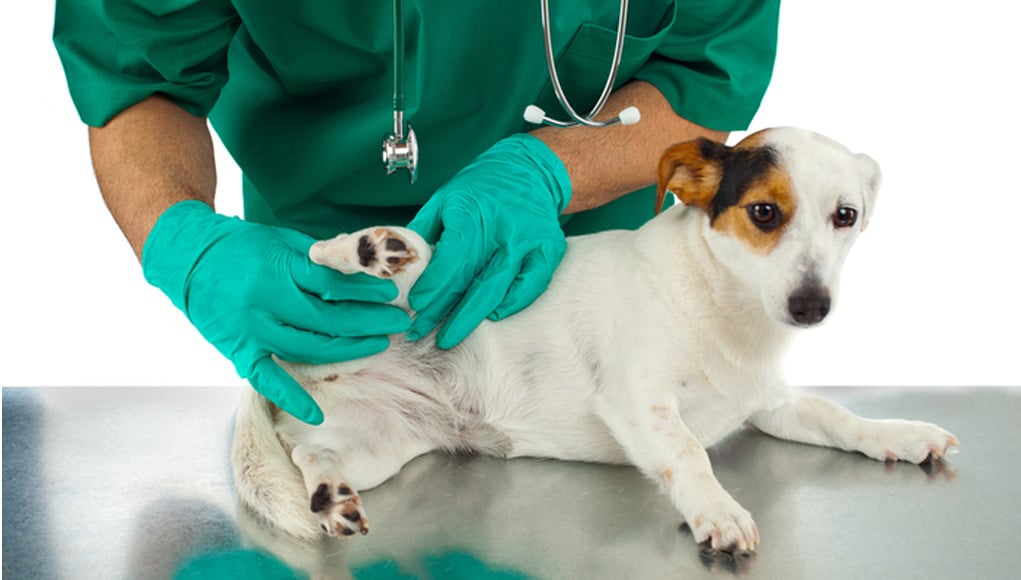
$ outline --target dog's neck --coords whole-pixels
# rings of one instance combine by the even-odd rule
[[[767,316],[761,297],[735,274],[718,262],[707,240],[707,236],[712,234],[708,219],[701,211],[676,206],[651,221],[639,231],[637,242],[644,268],[655,268],[657,279],[665,281],[655,288],[674,316],[682,318],[685,326],[703,327],[703,331],[712,334],[718,343],[722,355],[736,364],[765,364],[775,362],[789,343],[795,329]],[[664,240],[670,240],[672,247],[663,247]]]

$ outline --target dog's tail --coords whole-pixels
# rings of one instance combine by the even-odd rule
[[[232,460],[235,484],[239,501],[260,520],[292,536],[311,541],[320,535],[316,519],[310,510],[304,483],[301,474],[288,456],[277,436],[273,424],[271,403],[251,389],[243,396],[237,412],[232,448]]]

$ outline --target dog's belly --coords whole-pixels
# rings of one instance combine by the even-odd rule
[[[288,365],[288,369],[322,406],[326,420],[320,427],[310,427],[281,414],[276,417],[278,432],[289,448],[313,438],[331,446],[356,439],[371,444],[372,433],[389,438],[416,440],[434,449],[509,457],[537,457],[608,463],[627,463],[627,458],[619,444],[592,409],[591,396],[597,386],[587,362],[566,360],[562,351],[509,348],[504,340],[495,341],[489,334],[495,325],[486,323],[461,346],[447,352],[435,348],[428,339],[416,343],[395,341],[387,352],[357,362],[325,365]]]

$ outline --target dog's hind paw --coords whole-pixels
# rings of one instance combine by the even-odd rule
[[[320,521],[320,528],[329,535],[341,538],[354,535],[357,531],[363,535],[369,533],[368,522],[359,496],[353,488],[344,483],[335,484],[321,483],[311,497],[311,511],[317,515]]]
[[[415,237],[414,233],[403,228],[373,227],[350,234],[342,234],[332,239],[317,242],[310,247],[309,256],[313,262],[331,267],[345,273],[363,272],[381,278],[390,278],[402,272],[410,265],[419,260],[419,256],[411,237]]]

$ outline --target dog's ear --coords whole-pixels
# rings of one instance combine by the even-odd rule
[[[863,206],[861,225],[861,231],[865,230],[874,211],[875,204],[882,181],[882,174],[879,164],[872,158],[865,154],[856,154],[855,160],[859,174],[862,180]]]
[[[662,156],[659,165],[657,191],[655,206],[656,215],[661,211],[667,190],[674,193],[684,205],[708,210],[722,178],[722,162],[729,151],[728,146],[703,138],[671,146]]]

